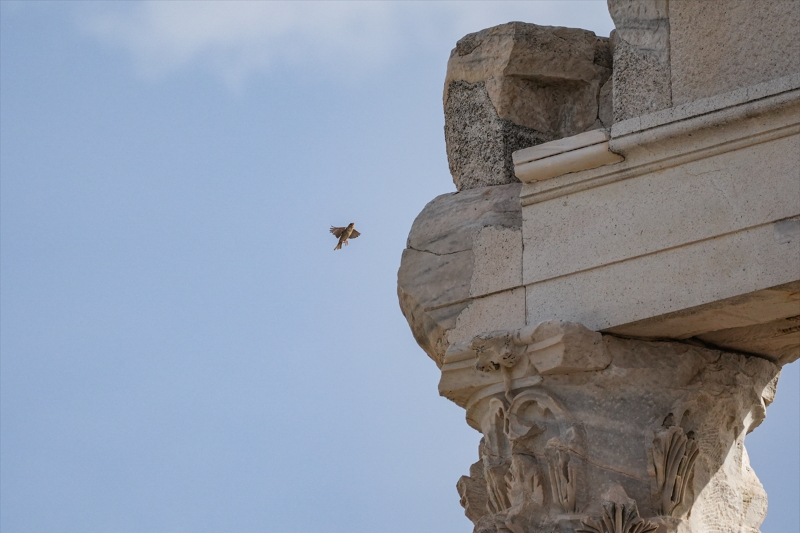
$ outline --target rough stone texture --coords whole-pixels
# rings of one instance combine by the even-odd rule
[[[472,84],[461,81],[453,81],[449,87],[449,97],[445,104],[445,136],[450,170],[457,189],[464,190],[486,186],[513,183],[515,179],[511,159],[511,155],[514,151],[550,140],[552,137],[532,129],[514,124],[511,120],[499,118],[486,89],[484,81]]]
[[[790,283],[724,299],[608,329],[610,333],[629,337],[648,338],[669,338],[684,339],[695,337],[706,343],[728,350],[760,355],[782,366],[800,358],[800,280]]]
[[[716,0],[712,2],[699,2],[695,0],[669,0],[669,12],[672,101],[676,105],[795,73],[800,72],[800,3],[795,0],[773,0],[757,2],[750,0]]]
[[[795,21],[773,19],[786,5],[758,4],[753,19],[738,27],[732,22],[744,16],[744,1],[608,0],[617,28],[610,42],[585,32],[512,23],[466,36],[451,54],[444,94],[448,156],[459,193],[436,198],[414,222],[398,277],[398,297],[417,341],[442,369],[439,392],[466,410],[467,423],[483,434],[477,461],[456,485],[475,533],[756,533],[767,511],[766,493],[749,465],[744,436],[760,424],[775,393],[780,366],[800,357],[800,197],[797,193],[800,158],[800,74],[781,77],[796,59],[777,56],[777,50],[798,44],[787,36]],[[517,142],[547,142],[614,122],[607,148],[621,157],[594,167],[573,168],[517,186],[469,187],[508,182],[509,148]],[[742,35],[742,46],[769,64],[746,67],[756,57],[741,57],[739,73],[732,58],[721,58],[719,81],[704,69],[703,46],[719,55],[740,27],[754,32],[773,23],[758,35]],[[516,153],[517,164],[546,166],[565,154],[539,146]],[[579,160],[585,136],[557,141]],[[673,97],[703,93],[710,97],[673,106]],[[728,8],[720,26],[699,14]]]
[[[480,336],[467,349],[475,349],[474,360],[488,357],[502,364],[471,370],[480,388],[472,391],[466,404],[457,390],[444,386],[445,394],[467,408],[467,421],[483,434],[479,460],[457,484],[468,517],[475,523],[475,532],[489,533],[582,532],[593,533],[643,531],[702,533],[729,531],[756,532],[766,513],[766,496],[750,466],[744,446],[744,436],[760,424],[774,395],[779,368],[766,360],[675,342],[649,342],[602,336],[574,324],[550,323],[544,327]],[[534,361],[542,356],[537,354],[562,343],[604,353],[604,364],[540,374]],[[453,371],[463,376],[456,383],[467,389],[470,383],[463,378],[465,355],[450,352],[466,349],[454,344],[446,357],[463,360],[443,365],[443,383]],[[617,510],[638,528],[613,529]],[[612,530],[599,526],[610,514]],[[486,338],[511,340],[486,344]],[[495,376],[491,382],[479,375]]]
[[[611,34],[614,49],[613,96],[613,119],[616,122],[672,106],[670,59],[670,23],[668,11],[668,0],[607,0],[611,16],[617,29]]]
[[[398,295],[401,307],[419,344],[440,366],[449,343],[447,333],[454,329],[468,336],[481,324],[474,318],[491,314],[492,304],[497,298],[478,298],[489,293],[520,286],[521,282],[521,209],[519,205],[519,183],[465,191],[439,196],[425,207],[413,224],[398,274]],[[509,311],[516,313],[524,323],[524,290],[516,289],[515,304],[500,315],[507,319]],[[502,253],[500,264],[486,254]]]
[[[522,287],[522,233],[520,228],[491,226],[481,228],[474,238],[474,264],[473,277],[470,288],[470,297],[476,297],[512,288]]]
[[[444,89],[445,133],[450,170],[458,190],[515,182],[511,153],[522,148],[603,126],[598,117],[600,90],[611,75],[612,55],[608,39],[585,30],[555,27],[545,27],[518,22],[513,22],[464,36],[451,53]]]
[[[771,0],[767,2],[754,2],[750,0],[720,0],[712,2],[702,2],[695,0],[608,0],[609,10],[616,26],[612,38],[614,49],[614,122],[781,77],[800,71],[800,4],[795,0]]]
[[[613,78],[611,76],[601,88],[599,95],[599,102],[598,117],[605,128],[610,129],[612,126],[614,121],[613,92]]]
[[[797,170],[800,164],[800,76],[790,76],[614,124],[610,149],[625,156],[625,162],[551,178],[523,187],[523,281],[527,288],[527,321],[536,323],[554,317],[583,323],[590,328],[634,336],[665,338],[698,337],[705,342],[728,349],[758,354],[784,364],[800,357],[800,332],[795,319],[800,313],[800,301],[794,291],[770,300],[768,313],[756,309],[764,306],[755,297],[735,309],[716,302],[751,295],[800,280],[800,196]],[[692,318],[681,319],[690,309]]]

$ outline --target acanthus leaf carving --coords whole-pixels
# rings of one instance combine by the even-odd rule
[[[596,518],[581,519],[582,528],[576,529],[576,533],[650,533],[656,531],[658,526],[640,517],[636,501],[628,497],[621,485],[617,484],[610,488],[604,496],[601,515]]]
[[[510,469],[510,461],[492,461],[490,458],[484,457],[484,474],[487,482],[488,508],[494,514],[505,512],[511,506],[508,495],[507,476]]]
[[[465,514],[471,521],[476,522],[488,513],[488,502],[487,487],[482,459],[470,466],[469,476],[461,476],[456,485],[460,498],[460,503],[465,510]],[[483,447],[483,439],[480,446]]]
[[[592,518],[588,518],[581,521],[583,527],[576,530],[576,533],[648,533],[656,531],[657,525],[643,519],[639,516],[635,503],[633,506],[612,502],[607,502],[603,504],[603,513],[599,519]]]
[[[672,516],[678,507],[684,502],[686,490],[699,452],[693,433],[686,434],[680,425],[674,425],[674,416],[671,412],[666,418],[664,424],[665,428],[655,433],[652,443],[651,454],[652,464],[655,475],[657,504],[660,514],[667,516]]]
[[[579,463],[572,456],[581,449],[572,419],[559,403],[546,392],[539,389],[528,389],[517,394],[510,403],[499,397],[489,399],[480,424],[484,437],[480,452],[486,491],[486,510],[493,515],[501,515],[509,519],[519,513],[530,513],[534,509],[543,516],[575,513],[577,500],[577,472]],[[463,498],[468,495],[466,480],[460,489]]]
[[[511,467],[506,477],[507,487],[511,507],[521,507],[525,502],[529,502],[538,507],[544,506],[544,497],[541,474],[539,468],[538,463],[535,457],[522,454],[512,454]]]
[[[566,513],[573,513],[576,509],[576,476],[574,466],[570,460],[569,454],[564,451],[563,447],[559,442],[553,443],[548,443],[548,467],[553,501],[557,503]]]

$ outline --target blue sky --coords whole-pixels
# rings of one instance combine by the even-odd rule
[[[213,3],[1,2],[0,18],[0,528],[5,533],[111,533],[236,532],[317,533],[470,532],[454,483],[477,458],[478,435],[465,424],[463,410],[437,396],[438,369],[414,342],[396,301],[396,272],[411,222],[434,196],[454,190],[445,155],[441,95],[448,52],[463,34],[512,20],[585,28],[607,36],[613,27],[604,2]],[[751,460],[771,499],[764,533],[798,530],[800,379],[796,362],[786,369],[766,422],[746,440]],[[355,222],[363,236],[336,254],[327,227]]]

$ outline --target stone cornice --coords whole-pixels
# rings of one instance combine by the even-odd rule
[[[741,105],[754,103],[786,93],[796,92],[800,87],[800,73],[798,73],[711,97],[701,99],[681,105],[622,121],[613,125],[611,131],[612,138],[618,138],[689,119],[697,118],[725,110],[741,109]]]
[[[610,136],[607,131],[601,129],[582,133],[574,136],[546,143],[515,152],[512,156],[515,167],[515,174],[522,182],[529,183],[544,180],[565,174],[594,168],[623,161],[623,157],[610,151],[609,142]]]
[[[473,407],[483,399],[497,394],[535,385],[542,380],[542,376],[602,370],[610,362],[601,344],[601,334],[591,331],[579,324],[555,320],[514,330],[488,332],[450,346],[445,355],[439,387],[440,394],[466,408],[468,420],[473,416]]]
[[[530,170],[531,162],[521,162],[516,168],[522,172],[517,176],[525,182],[521,194],[521,204],[525,206],[646,174],[765,142],[800,133],[800,75],[793,75],[621,122],[613,125],[608,148],[626,159],[615,164],[611,160],[597,167],[597,154],[584,148],[550,156],[532,162],[542,168],[560,168],[568,173],[532,180]],[[569,164],[559,163],[555,158],[570,158]]]

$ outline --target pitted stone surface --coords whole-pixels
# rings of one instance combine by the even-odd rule
[[[612,54],[608,39],[585,30],[555,27],[545,27],[518,22],[512,22],[465,36],[451,53],[444,89],[445,132],[450,168],[457,190],[515,182],[511,153],[516,150],[603,126],[598,117],[600,89],[611,76]]]
[[[607,0],[611,16],[617,29],[612,34],[614,52],[613,95],[613,118],[616,122],[672,106],[670,67],[670,23],[668,13],[668,0]]]
[[[760,2],[749,0],[717,0],[713,2],[699,2],[695,0],[669,0],[671,76],[673,104],[677,105],[800,72],[800,2],[793,0],[772,0]]]
[[[474,264],[473,275],[470,290],[470,296],[475,297],[522,286],[522,231],[518,228],[487,226],[478,231],[474,238]]]
[[[511,156],[514,151],[550,140],[552,137],[535,130],[519,125],[508,119],[501,119],[490,99],[484,82],[468,83],[461,81],[455,81],[450,84],[448,91],[449,97],[445,104],[445,136],[450,169],[457,189],[461,191],[479,187],[512,183],[516,181]]]

